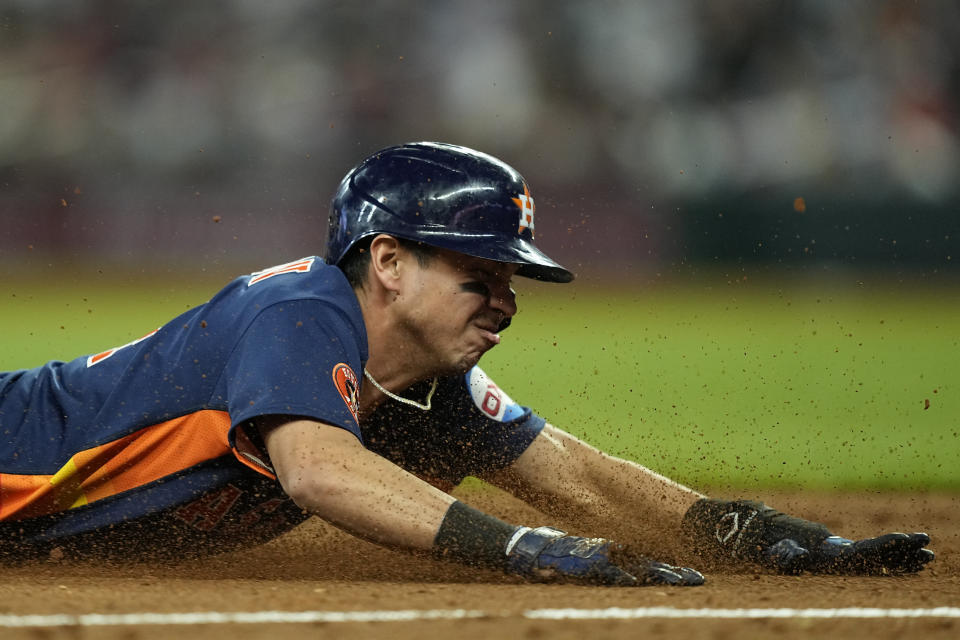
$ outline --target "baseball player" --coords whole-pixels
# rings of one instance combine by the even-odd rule
[[[568,283],[574,275],[534,246],[535,205],[527,184],[515,170],[493,157],[452,144],[416,143],[383,149],[347,173],[332,202],[325,258],[309,257],[239,277],[211,298],[136,341],[73,360],[0,374],[0,552],[8,562],[50,555],[175,558],[226,551],[270,540],[315,515],[357,536],[386,546],[541,580],[628,586],[649,584],[700,585],[704,577],[693,569],[655,561],[677,557],[765,566],[782,572],[915,573],[933,558],[926,535],[893,533],[856,542],[832,535],[823,525],[784,515],[756,501],[710,499],[632,462],[604,454],[516,403],[476,365],[517,313],[512,281],[518,277]],[[455,499],[447,492],[467,476],[478,476],[524,499],[558,522],[571,518],[603,531],[628,522],[636,525],[627,540],[576,536],[554,527],[510,524]]]

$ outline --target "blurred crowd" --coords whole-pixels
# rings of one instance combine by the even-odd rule
[[[178,220],[243,218],[248,234],[234,227],[234,245],[255,253],[258,240],[303,246],[304,228],[325,221],[327,201],[343,171],[372,150],[414,138],[447,140],[490,151],[522,169],[543,207],[560,207],[567,226],[577,224],[576,212],[605,202],[608,228],[629,228],[643,211],[731,190],[782,189],[843,192],[868,199],[897,194],[934,204],[955,201],[960,186],[960,4],[938,1],[610,0],[255,1],[159,2],[0,0],[0,217],[0,261],[38,242],[76,252],[174,251],[207,232],[168,233]],[[83,222],[63,223],[62,218],[83,211]]]

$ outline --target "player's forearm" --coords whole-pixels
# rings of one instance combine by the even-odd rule
[[[705,496],[638,463],[613,456],[594,450],[586,467],[595,486],[599,488],[605,487],[614,500],[630,509],[640,509],[653,515],[672,514],[679,521],[693,503]]]
[[[333,524],[359,537],[390,547],[425,551],[430,550],[440,524],[446,511],[454,500],[451,496],[380,458],[375,464],[365,461],[352,461],[351,466],[360,465],[362,469],[346,470],[294,486],[289,492],[297,504]]]
[[[359,537],[387,546],[414,551],[430,551],[443,518],[454,498],[364,448],[352,434],[337,428],[303,420],[288,423],[270,432],[266,440],[275,469],[284,489],[300,507]]]
[[[498,475],[493,480],[518,494],[539,509],[585,533],[614,536],[620,539],[657,543],[669,532],[678,532],[683,515],[692,504],[703,496],[636,463],[607,455],[549,424],[524,454],[507,472]]]
[[[692,504],[705,496],[637,463],[598,452],[588,455],[589,461],[585,466],[586,478],[604,503],[607,510],[614,512],[616,521],[626,521],[640,530],[653,533],[653,538],[660,539],[664,533],[679,534],[682,518]]]

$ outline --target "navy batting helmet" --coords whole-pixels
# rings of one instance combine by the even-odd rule
[[[574,277],[571,272],[552,260],[534,246],[534,203],[526,183],[517,171],[494,157],[463,147],[443,143],[419,142],[386,148],[365,159],[345,176],[332,200],[325,260],[336,265],[361,238],[383,233],[472,256],[521,265],[516,274],[545,281],[570,282]]]

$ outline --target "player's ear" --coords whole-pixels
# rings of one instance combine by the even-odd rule
[[[385,234],[380,234],[373,239],[370,245],[370,277],[380,283],[380,285],[389,291],[398,291],[401,268],[401,246],[398,240],[392,236]]]

